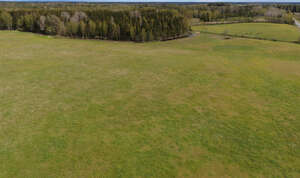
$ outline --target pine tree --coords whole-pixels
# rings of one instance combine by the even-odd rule
[[[102,26],[102,36],[105,40],[108,36],[108,26],[106,21],[103,21]]]
[[[88,35],[90,38],[94,38],[96,35],[96,25],[94,21],[90,20],[89,19],[88,26]]]
[[[147,37],[147,34],[145,29],[143,28],[142,27],[141,36],[141,40],[142,42],[146,41]]]
[[[30,14],[28,14],[24,16],[24,30],[26,31],[33,32],[34,30],[34,20],[32,15]]]
[[[79,24],[79,35],[83,38],[87,37],[86,36],[86,24],[82,21],[80,21]]]
[[[136,35],[134,26],[131,26],[130,29],[130,37],[133,42],[135,39],[135,35]]]

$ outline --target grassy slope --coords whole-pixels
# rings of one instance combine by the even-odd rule
[[[227,34],[232,35],[236,35],[249,37],[262,38],[271,40],[275,39],[276,40],[291,42],[296,41],[300,38],[300,30],[295,26],[283,24],[261,23],[241,23],[237,24],[234,24],[216,25],[196,26],[192,28],[196,31],[209,32],[221,34],[226,32]]]
[[[0,177],[90,177],[94,176],[113,177],[244,177],[296,177],[300,175],[300,139],[300,45],[276,42],[242,39],[224,40],[220,37],[206,34],[193,38],[172,41],[141,44],[120,42],[62,39],[55,39],[28,33],[0,31]]]

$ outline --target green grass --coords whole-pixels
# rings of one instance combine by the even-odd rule
[[[203,32],[207,32],[219,34],[224,34],[242,36],[253,38],[259,38],[271,40],[276,40],[290,42],[298,41],[300,37],[300,30],[295,26],[283,24],[261,23],[240,23],[239,24],[235,24],[213,25],[207,25],[195,26],[194,25],[193,30]]]
[[[235,38],[225,40],[219,36],[204,34],[195,37],[165,42],[137,43],[88,40],[59,39],[28,33],[0,31],[0,177],[28,177],[32,178],[49,177],[238,177],[300,177],[300,171],[300,52],[300,45],[287,43]]]

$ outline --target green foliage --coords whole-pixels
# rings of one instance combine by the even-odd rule
[[[12,28],[12,18],[10,14],[4,11],[2,12],[0,12],[0,29],[3,30],[11,30]]]
[[[106,21],[103,21],[101,27],[102,27],[101,30],[100,34],[102,34],[102,38],[106,39],[106,38],[108,34],[108,26]]]
[[[135,29],[134,25],[133,27],[132,25],[130,28],[130,36],[132,41],[136,40],[135,39],[136,34]]]
[[[24,30],[24,16],[22,16],[18,18],[16,24],[16,29],[22,31]],[[45,28],[41,29],[44,30],[44,29]]]
[[[222,5],[216,5],[210,4],[209,6],[203,5],[195,5],[187,6],[187,7],[192,13],[192,17],[200,19],[200,21],[208,22],[222,20],[234,17],[249,17],[262,16],[265,12],[261,10],[263,6],[256,4],[249,4],[241,6],[241,5],[226,4]]]
[[[141,32],[141,41],[143,42],[147,40],[147,37],[146,30],[143,28]]]
[[[283,21],[285,24],[289,24],[293,25],[294,23],[293,14],[291,13],[287,13],[283,15]]]
[[[79,28],[79,24],[75,22],[68,22],[67,24],[66,33],[68,36],[75,37],[78,35]]]
[[[46,26],[45,33],[49,35],[55,35],[57,34],[62,35],[64,34],[63,30],[64,32],[63,22],[61,22],[59,18],[57,16],[53,15],[49,15],[48,17],[47,15],[46,22]]]
[[[78,31],[80,36],[83,38],[87,37],[86,36],[86,26],[85,22],[81,21],[79,23],[79,27]]]
[[[89,20],[87,29],[88,33],[88,35],[90,38],[94,38],[95,37],[97,33],[96,32],[97,28],[96,30],[96,25],[94,21],[90,20]]]
[[[21,29],[24,29],[24,31],[32,32],[36,29],[34,29],[34,25],[35,21],[33,15],[31,14],[26,14],[23,19],[24,24],[23,22],[24,27]]]
[[[64,35],[74,37],[87,38],[95,38],[115,40],[149,41],[157,39],[160,40],[169,39],[187,35],[190,29],[189,19],[184,16],[184,13],[174,9],[165,9],[141,8],[137,10],[118,10],[118,11],[98,9],[86,9],[78,7],[72,10],[68,8],[58,8],[54,10],[38,8],[34,9],[29,9],[25,11],[21,9],[15,9],[2,14],[7,15],[12,15],[12,22],[9,23],[16,29],[23,31],[42,33],[50,35]]]
[[[152,31],[148,31],[147,34],[147,41],[153,41],[154,39]]]

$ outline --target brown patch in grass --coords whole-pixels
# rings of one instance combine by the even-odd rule
[[[128,70],[126,69],[113,69],[115,70],[111,70],[109,71],[110,75],[117,76],[123,76],[128,74]]]
[[[288,75],[286,76],[294,75],[298,77],[300,77],[300,63],[297,61],[287,61],[277,60],[273,60],[272,63],[269,63],[269,66],[272,71],[275,71],[280,73],[281,74]]]
[[[192,172],[188,170],[184,169],[179,170],[178,177],[187,177],[187,176],[191,178],[230,178],[234,176],[235,177],[241,177],[246,178],[251,177],[246,173],[245,173],[237,166],[235,166],[223,163],[223,164],[217,161],[212,161],[210,162],[200,166],[196,171],[197,172]]]
[[[186,102],[187,98],[191,97],[194,92],[195,92],[195,88],[191,85],[190,86],[183,88],[177,88],[172,91],[172,92],[167,95],[168,101],[173,104],[184,104]]]

